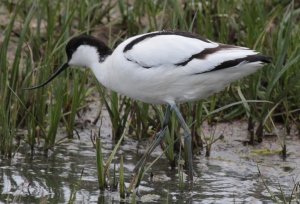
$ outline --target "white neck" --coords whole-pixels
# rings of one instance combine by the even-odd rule
[[[69,61],[69,65],[81,66],[84,67],[91,68],[97,79],[97,80],[105,86],[109,88],[110,87],[109,78],[109,69],[111,66],[111,56],[106,56],[106,58],[101,62],[100,63],[101,60],[98,52],[96,48],[92,46],[88,45],[80,45],[73,54],[71,59]]]
[[[107,88],[110,88],[110,81],[109,70],[112,65],[111,66],[112,60],[111,54],[110,56],[107,56],[105,60],[102,62],[96,62],[92,63],[90,67],[92,71],[96,77],[99,82]]]
[[[73,54],[71,59],[69,60],[69,64],[71,65],[87,67],[91,67],[92,65],[93,64],[99,62],[99,53],[98,53],[96,48],[92,46],[86,45],[80,45]]]

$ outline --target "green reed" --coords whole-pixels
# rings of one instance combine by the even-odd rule
[[[171,167],[174,168],[175,168],[176,164],[176,156],[175,145],[179,146],[178,145],[179,142],[176,143],[176,138],[180,137],[179,136],[178,133],[179,131],[177,119],[174,113],[172,113],[170,119],[171,120],[169,126],[168,130],[166,133],[164,141],[166,141],[161,145],[162,147],[162,149],[166,151],[165,154],[167,158],[169,161]],[[161,122],[163,122],[163,112],[161,115]]]
[[[99,189],[103,191],[104,189],[105,191],[106,183],[106,178],[104,168],[104,161],[102,151],[101,143],[100,138],[97,138],[96,141],[96,155],[97,167],[98,179]]]
[[[151,113],[152,110],[150,105],[136,101],[132,101],[131,104],[129,116],[130,119],[129,134],[138,139],[140,139],[144,137],[146,137],[153,132],[151,126],[153,127],[153,126],[157,125],[157,123],[153,117]]]
[[[124,132],[128,118],[130,111],[130,103],[131,103],[130,99],[125,96],[120,96],[115,92],[111,91],[109,96],[106,92],[100,85],[97,85],[99,91],[101,96],[102,96],[102,101],[104,104],[107,110],[108,111],[112,126],[112,139],[116,141],[118,141]]]
[[[266,103],[261,106],[256,106],[260,104],[250,104],[248,112],[250,118],[258,123],[258,126],[255,133],[257,137],[258,141],[262,141],[264,129],[268,130],[272,129],[272,125],[271,121],[275,120],[283,122],[285,125],[287,131],[291,125],[293,116],[290,112],[293,107],[297,106],[294,102],[294,98],[298,98],[299,94],[299,91],[297,91],[299,75],[296,64],[299,63],[300,58],[298,54],[299,50],[299,46],[292,42],[297,38],[293,30],[299,28],[293,26],[296,21],[296,13],[300,11],[294,10],[293,0],[289,5],[285,6],[279,4],[271,11],[269,19],[263,20],[263,22],[267,22],[269,26],[273,24],[276,18],[281,17],[278,25],[277,32],[269,33],[266,29],[258,36],[256,37],[257,41],[254,44],[270,44],[273,49],[271,54],[274,56],[272,65],[267,67],[261,72],[253,77],[251,78],[256,81],[255,83],[251,82],[250,93],[245,97],[248,97],[272,101],[273,104]],[[285,138],[280,138],[283,149],[285,149]],[[270,34],[272,36],[273,42],[268,42]],[[278,111],[283,114],[272,117]]]
[[[1,94],[0,107],[0,139],[1,143],[0,148],[1,154],[11,157],[13,150],[13,143],[16,136],[16,132],[19,124],[18,123],[19,118],[23,116],[22,115],[20,109],[20,104],[18,104],[18,99],[14,98],[14,93],[18,92],[21,81],[22,82],[19,78],[21,73],[20,68],[20,63],[24,56],[22,54],[22,49],[24,45],[26,35],[29,29],[29,24],[33,16],[35,6],[33,5],[30,9],[23,23],[23,27],[19,35],[16,50],[14,56],[14,60],[8,70],[8,64],[7,60],[9,47],[10,43],[11,33],[18,13],[21,9],[23,5],[22,2],[15,7],[8,27],[6,28],[4,41],[1,47],[0,62],[1,60],[1,75],[0,82],[1,86],[0,90]]]
[[[114,190],[117,185],[116,176],[116,172],[115,163],[114,165],[113,174],[111,177],[110,172],[110,167],[112,163],[115,159],[116,158],[116,154],[124,138],[124,134],[122,135],[114,147],[114,148],[105,162],[104,157],[104,156],[102,152],[102,146],[100,136],[100,129],[99,132],[95,140],[96,158],[96,162],[98,178],[99,190],[103,191],[108,187],[109,187]],[[124,177],[124,169],[123,164],[121,165],[120,163],[119,176],[120,191],[120,195],[123,199],[123,194],[125,190]],[[121,163],[123,163],[123,159],[121,156]],[[111,181],[109,182],[106,181]]]
[[[124,172],[124,168],[123,155],[121,155],[120,163],[119,172],[119,178],[120,182],[119,183],[119,187],[120,195],[121,199],[125,199],[126,193],[125,185]]]

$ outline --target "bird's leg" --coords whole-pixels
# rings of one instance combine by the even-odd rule
[[[142,157],[139,161],[135,167],[133,171],[136,173],[144,166],[148,157],[157,146],[159,145],[163,138],[165,134],[170,118],[170,113],[171,107],[172,106],[168,105],[166,111],[163,122],[162,127],[162,128],[156,135],[155,139],[148,148],[144,155]]]
[[[174,110],[180,123],[180,124],[184,131],[184,145],[186,150],[187,148],[188,153],[187,158],[188,156],[188,166],[189,172],[188,174],[190,182],[193,183],[193,172],[192,155],[192,141],[191,134],[190,130],[183,117],[180,111],[176,105],[177,104],[172,104],[171,106],[172,110]]]

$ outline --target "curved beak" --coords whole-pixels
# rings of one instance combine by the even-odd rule
[[[66,63],[64,64],[53,73],[51,77],[50,75],[50,78],[44,82],[42,84],[31,87],[25,88],[22,89],[26,90],[31,90],[36,89],[42,87],[46,85],[50,82],[57,76],[62,72],[69,66],[68,63]]]

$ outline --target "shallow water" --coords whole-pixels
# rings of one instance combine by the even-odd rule
[[[255,147],[243,146],[241,141],[247,138],[246,123],[240,122],[235,122],[228,124],[220,124],[215,128],[204,127],[205,134],[224,135],[224,139],[217,141],[212,148],[211,156],[207,158],[202,155],[195,156],[194,161],[195,174],[196,174],[193,191],[181,190],[178,183],[177,171],[169,168],[167,160],[163,157],[152,167],[153,179],[150,180],[149,171],[145,176],[138,190],[136,199],[141,202],[158,202],[165,201],[181,203],[265,203],[273,202],[261,179],[265,180],[268,186],[276,195],[280,195],[279,184],[287,197],[291,193],[295,181],[300,181],[300,142],[298,136],[289,136],[287,141],[289,156],[284,162],[279,155],[261,155],[255,153],[257,149],[279,150],[280,146],[276,137],[267,138],[263,143]],[[46,203],[66,203],[72,199],[77,203],[119,203],[119,192],[106,190],[103,194],[98,189],[95,153],[90,137],[90,128],[96,127],[90,127],[80,131],[80,138],[68,141],[55,147],[54,151],[50,151],[47,158],[37,151],[33,158],[22,147],[12,160],[0,160],[0,202],[33,203],[39,202]],[[129,185],[132,170],[137,161],[143,153],[149,141],[147,140],[139,142],[126,137],[117,156],[124,155],[124,161],[127,186]],[[108,156],[114,146],[109,135],[110,127],[108,122],[104,122],[101,131],[104,155]],[[152,155],[151,161],[162,153],[159,146]],[[258,166],[261,172],[263,176],[258,175]]]

